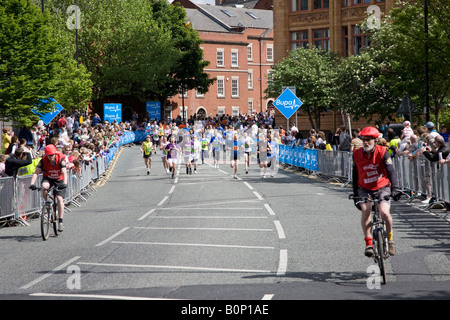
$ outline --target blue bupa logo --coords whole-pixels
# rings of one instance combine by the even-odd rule
[[[288,88],[274,101],[273,105],[288,119],[298,110],[303,103],[303,102],[299,100],[293,92]]]

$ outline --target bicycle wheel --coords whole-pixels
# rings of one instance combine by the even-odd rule
[[[58,226],[57,209],[55,203],[52,207],[52,223],[55,236],[58,236],[59,232],[58,230]]]
[[[44,205],[44,206],[41,213],[41,222],[40,220],[41,228],[41,234],[44,241],[48,239],[49,238],[50,230],[50,225],[52,208],[48,206]]]
[[[379,269],[380,269],[380,276],[382,276],[383,284],[387,283],[386,271],[385,264],[385,255],[383,241],[383,231],[382,229],[378,229],[376,233],[376,237],[377,237],[376,241],[377,249],[377,253],[378,257],[377,257]]]

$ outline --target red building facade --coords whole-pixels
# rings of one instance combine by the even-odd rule
[[[184,97],[177,95],[169,99],[168,103],[165,109],[165,117],[176,118],[179,114],[183,119],[188,119],[192,116],[203,117],[222,115],[229,115],[250,114],[254,112],[266,112],[267,108],[274,100],[273,98],[266,99],[264,91],[267,87],[267,77],[274,63],[273,30],[273,16],[271,10],[263,10],[206,5],[195,5],[195,8],[186,8],[187,17],[193,28],[197,30],[203,42],[201,46],[204,54],[204,59],[211,63],[203,70],[216,80],[207,93],[202,95],[195,90],[191,90],[185,93]]]

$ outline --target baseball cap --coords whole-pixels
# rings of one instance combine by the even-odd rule
[[[45,147],[45,155],[51,155],[56,154],[57,150],[56,151],[56,146],[52,144],[51,144]]]
[[[435,126],[433,122],[427,122],[425,125],[426,128],[434,128]]]

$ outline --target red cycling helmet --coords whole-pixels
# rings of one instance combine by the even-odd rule
[[[52,144],[49,144],[49,145],[45,147],[45,155],[51,155],[56,154],[57,150],[56,151],[56,146]]]
[[[359,135],[361,136],[370,137],[375,139],[379,138],[380,134],[379,130],[377,128],[369,126],[370,127],[364,127],[366,128],[362,129]]]

